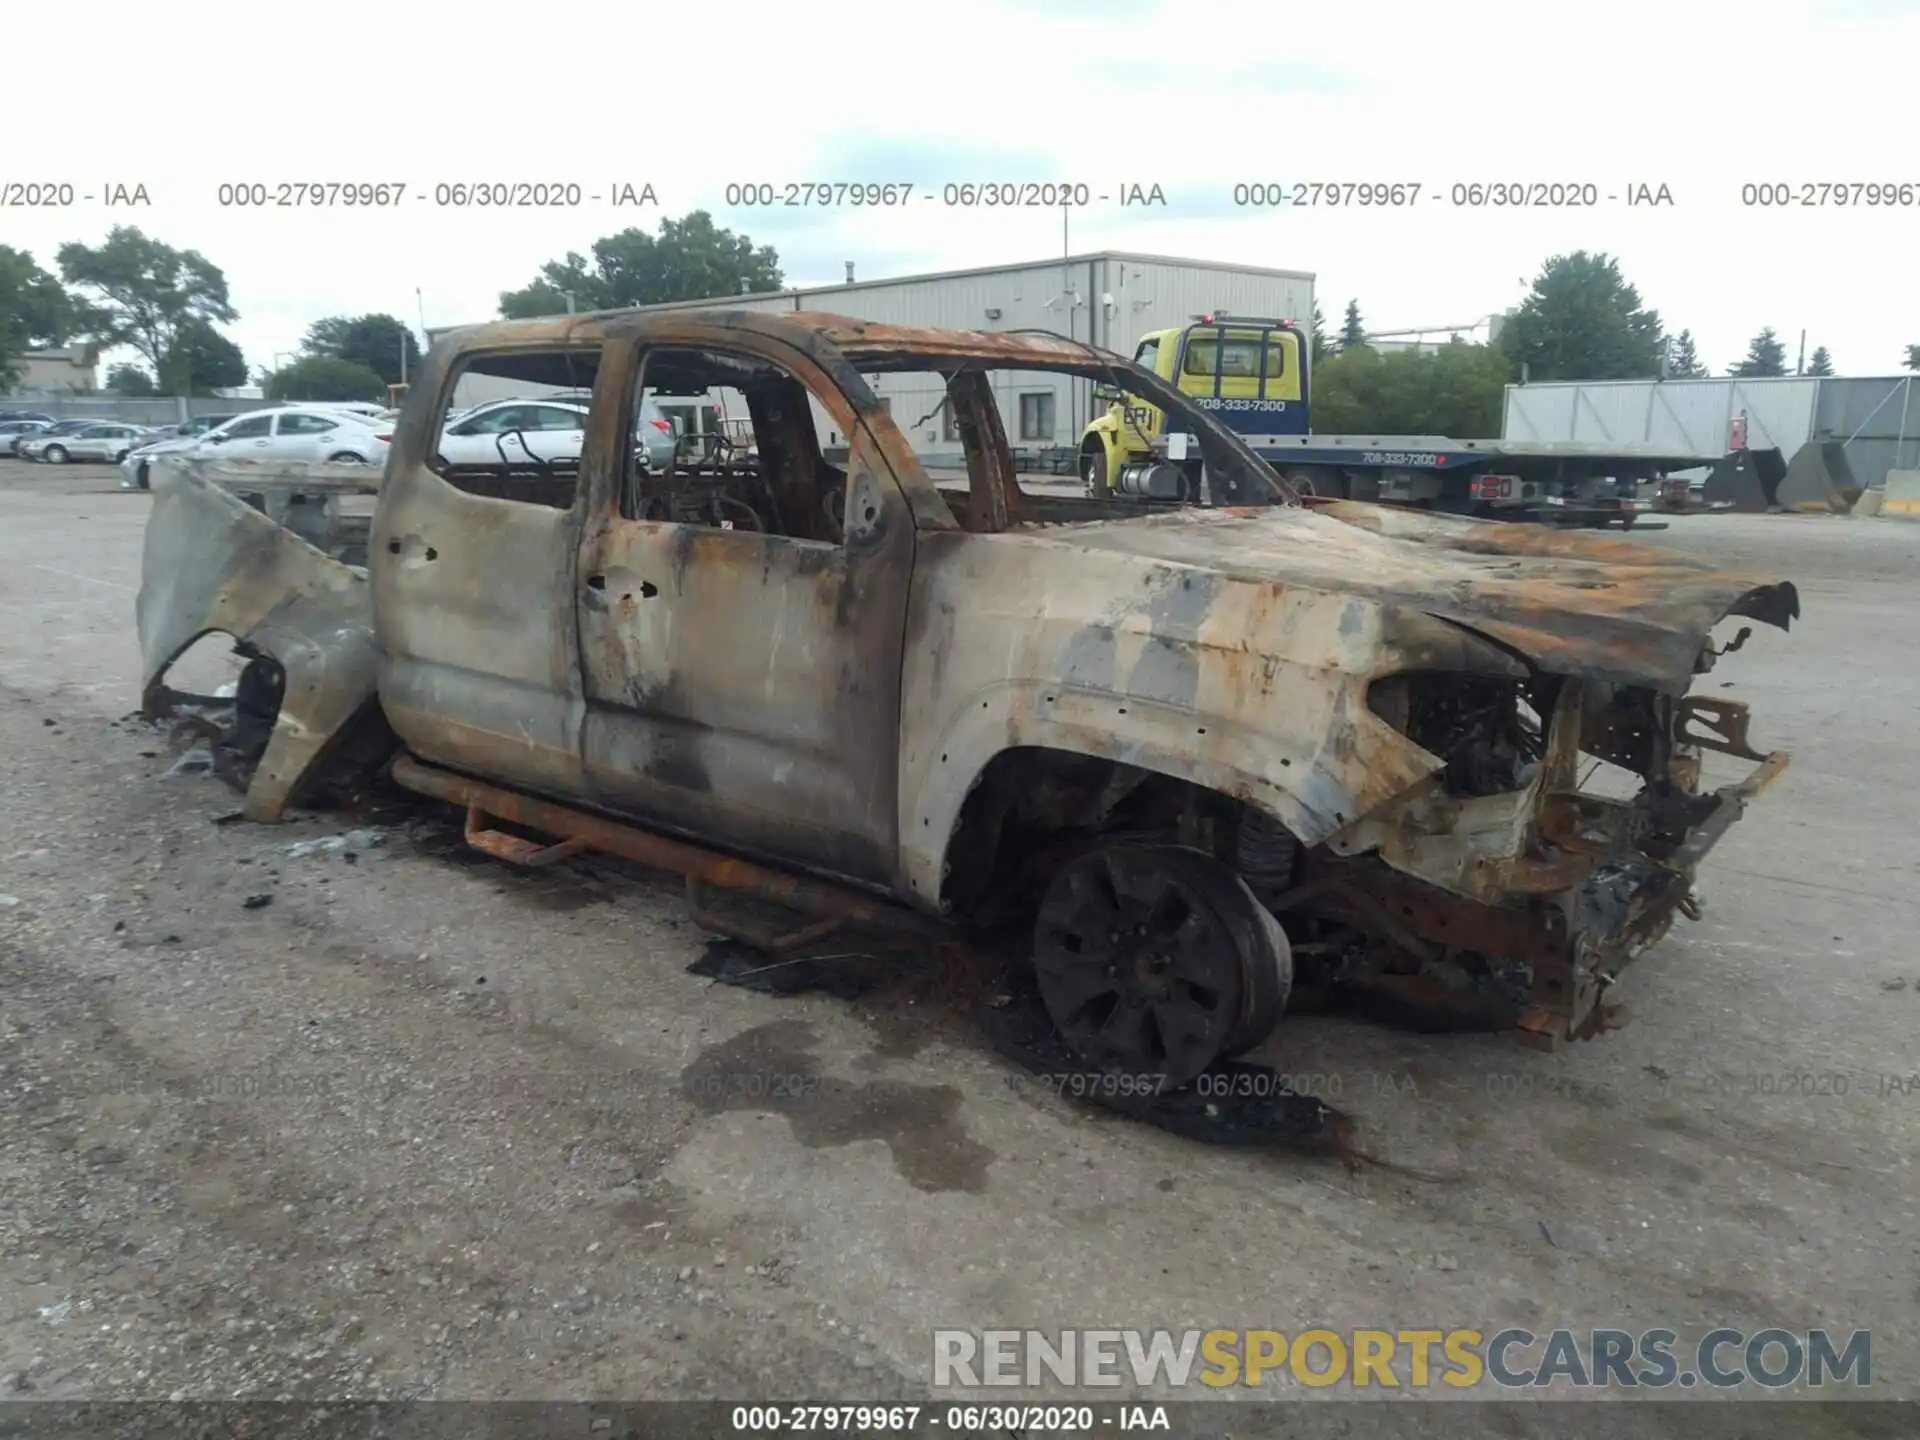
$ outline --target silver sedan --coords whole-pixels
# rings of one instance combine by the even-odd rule
[[[103,422],[89,425],[67,434],[46,433],[26,438],[17,449],[23,458],[57,464],[73,461],[94,461],[117,464],[143,443],[147,433],[145,428],[122,423]]]
[[[32,420],[14,420],[0,422],[0,455],[13,456],[19,443],[47,429],[51,422]]]

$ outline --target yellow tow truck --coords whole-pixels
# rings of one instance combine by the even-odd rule
[[[1375,501],[1462,514],[1580,526],[1631,525],[1655,503],[1638,497],[1642,482],[1662,482],[1670,472],[1713,466],[1723,457],[1620,444],[1455,439],[1443,436],[1314,435],[1310,421],[1311,344],[1308,335],[1290,320],[1243,317],[1216,311],[1141,337],[1133,362],[1190,395],[1304,494]],[[1123,496],[1181,502],[1200,498],[1198,459],[1172,460],[1162,411],[1112,385],[1094,390],[1095,404],[1107,406],[1083,431],[1077,468],[1089,497]]]

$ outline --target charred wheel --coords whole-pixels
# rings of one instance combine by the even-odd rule
[[[1188,1084],[1217,1061],[1260,1044],[1277,1021],[1291,983],[1291,962],[1284,934],[1238,876],[1206,854],[1181,847],[1128,842],[1104,844],[1067,862],[1055,875],[1043,899],[1035,928],[1034,957],[1042,998],[1064,1038],[1087,1063],[1109,1073],[1154,1078],[1168,1088]]]

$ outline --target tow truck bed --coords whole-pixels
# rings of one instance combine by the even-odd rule
[[[1630,525],[1656,505],[1636,494],[1639,484],[1676,471],[1712,466],[1720,456],[1680,452],[1660,446],[1593,442],[1534,442],[1484,439],[1462,440],[1444,436],[1292,435],[1243,433],[1242,439],[1284,475],[1338,474],[1345,480],[1338,493],[1390,502],[1435,502],[1441,507],[1571,526]],[[1590,493],[1594,483],[1620,482],[1614,493]],[[1481,477],[1493,484],[1482,494]]]

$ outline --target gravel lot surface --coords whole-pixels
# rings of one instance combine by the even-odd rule
[[[0,464],[0,1385],[11,1397],[926,1398],[935,1326],[1368,1327],[1871,1328],[1876,1396],[1920,1396],[1920,1212],[1915,1189],[1920,1093],[1913,1037],[1920,1022],[1915,625],[1920,526],[1821,517],[1700,517],[1645,537],[1797,581],[1806,616],[1790,637],[1764,628],[1705,683],[1753,701],[1757,744],[1792,750],[1794,766],[1708,861],[1703,922],[1685,923],[1621,983],[1629,1028],[1549,1057],[1492,1037],[1423,1037],[1335,1018],[1289,1019],[1260,1056],[1295,1076],[1319,1076],[1395,1170],[1203,1147],[1022,1085],[950,1005],[898,995],[870,1002],[750,994],[685,974],[704,947],[671,882],[598,865],[527,875],[465,853],[445,823],[309,815],[276,828],[224,823],[237,797],[209,775],[174,774],[165,735],[136,721],[138,655],[132,616],[147,495],[119,491],[110,469]],[[1477,1433],[1584,1434],[1516,1409]],[[770,1100],[749,1076],[801,1077],[800,1094]]]

